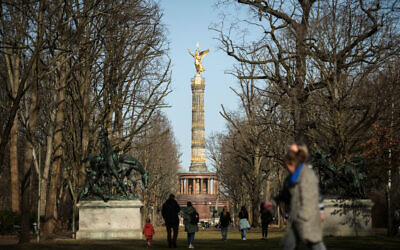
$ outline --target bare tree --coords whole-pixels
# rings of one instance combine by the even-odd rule
[[[135,147],[137,150],[137,155],[145,168],[149,176],[148,187],[146,190],[141,186],[140,192],[143,196],[144,204],[145,208],[144,215],[153,219],[154,223],[161,222],[162,218],[160,213],[163,202],[167,199],[170,193],[175,193],[177,189],[179,165],[179,154],[177,145],[174,139],[170,123],[162,113],[157,112],[147,129],[140,133]]]
[[[1,112],[2,116],[0,161],[3,161],[4,151],[12,134],[11,143],[13,194],[19,194],[17,187],[23,184],[23,233],[20,241],[27,241],[29,234],[29,213],[33,211],[30,200],[25,199],[32,194],[32,162],[35,162],[35,169],[42,172],[41,189],[44,212],[40,211],[45,217],[44,231],[47,235],[55,232],[60,221],[59,211],[71,206],[70,201],[76,203],[78,195],[86,177],[82,160],[90,154],[95,153],[98,142],[95,136],[100,127],[108,127],[112,135],[111,142],[122,146],[124,152],[132,152],[134,144],[142,130],[148,129],[149,123],[160,109],[166,106],[164,99],[170,91],[170,61],[167,56],[168,46],[164,27],[161,21],[162,13],[157,3],[151,0],[121,1],[99,0],[85,1],[48,1],[26,2],[2,1],[1,17],[1,60],[5,62],[5,68],[1,71],[7,93],[1,105],[8,112]],[[21,140],[25,140],[27,146],[17,149],[24,166],[22,173],[16,173],[16,135]],[[44,145],[45,157],[44,165],[40,166],[32,156],[33,152],[38,153],[38,143]]]
[[[236,75],[241,79],[256,79],[264,81],[266,86],[273,85],[278,96],[289,97],[289,104],[285,110],[292,115],[293,125],[293,135],[296,140],[302,140],[307,142],[307,134],[313,123],[308,115],[310,95],[317,90],[331,88],[340,74],[354,72],[362,65],[369,64],[371,69],[375,68],[383,61],[394,54],[398,50],[392,46],[396,44],[390,38],[397,39],[392,11],[385,8],[387,2],[381,1],[340,1],[328,2],[311,0],[286,2],[282,1],[238,0],[240,4],[248,6],[252,15],[243,21],[246,25],[251,25],[260,31],[259,39],[254,41],[246,41],[235,43],[233,32],[241,29],[231,27],[227,32],[224,27],[214,28],[219,34],[222,49],[230,56],[239,62],[257,66],[256,75]],[[331,19],[326,22],[336,26],[332,29],[320,29],[326,19]],[[330,22],[333,15],[336,19],[335,23]]]
[[[70,20],[74,22],[73,26],[67,25],[66,31],[75,34],[75,40],[68,42],[69,50],[73,52],[68,60],[68,83],[65,88],[66,102],[73,108],[64,113],[63,126],[71,132],[70,136],[63,135],[63,145],[69,150],[63,164],[69,164],[72,168],[68,167],[72,178],[68,183],[74,205],[86,176],[82,160],[90,154],[98,153],[95,149],[99,144],[95,137],[89,135],[97,134],[100,127],[107,127],[111,134],[111,142],[113,146],[117,145],[122,148],[122,152],[130,152],[133,148],[132,142],[141,131],[147,127],[156,111],[164,106],[164,98],[169,92],[170,75],[169,62],[164,59],[167,51],[160,11],[157,4],[152,1],[137,1],[127,2],[103,1],[70,6],[66,4],[66,9],[70,10]],[[47,202],[50,207],[46,214],[52,225],[46,232],[50,234],[54,232],[57,219],[56,197],[49,197]],[[60,174],[53,169],[48,193],[56,193],[62,181]],[[55,168],[59,172],[61,168]]]
[[[32,155],[35,144],[35,132],[38,119],[40,104],[40,98],[41,80],[47,71],[43,70],[41,59],[43,54],[48,51],[48,44],[54,34],[52,30],[45,29],[49,25],[54,14],[51,9],[46,9],[46,1],[40,1],[38,2],[20,2],[22,3],[8,2],[2,4],[2,34],[2,54],[5,58],[8,71],[8,81],[12,87],[6,89],[10,91],[10,96],[12,100],[8,122],[4,128],[0,147],[8,142],[8,130],[14,126],[14,130],[17,128],[18,124],[12,125],[18,112],[24,130],[25,138],[25,145],[23,153],[23,164],[21,173],[11,172],[18,177],[12,176],[11,180],[20,180],[21,195],[20,199],[21,213],[21,229],[20,242],[26,242],[29,240],[31,199],[30,195],[31,187],[30,179],[31,175]],[[15,130],[12,136],[11,155],[15,154],[16,150],[15,137]],[[11,169],[15,167],[15,161],[12,161]],[[13,192],[19,192],[14,187]],[[3,155],[0,155],[0,160],[2,160]],[[4,150],[0,152],[3,154]]]

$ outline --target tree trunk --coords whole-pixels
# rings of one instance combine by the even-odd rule
[[[19,243],[24,243],[29,242],[30,238],[30,214],[32,205],[31,202],[31,193],[32,195],[30,181],[32,161],[32,145],[27,139],[26,144],[24,160],[23,169],[22,174],[23,172],[21,183],[21,232],[19,240]]]
[[[259,226],[259,222],[260,212],[259,208],[260,206],[260,199],[252,199],[252,223],[252,227],[255,227]]]
[[[40,189],[41,195],[41,209],[40,213],[42,217],[45,215],[47,196],[48,184],[48,180],[51,161],[51,157],[53,153],[53,148],[54,128],[54,118],[53,120],[54,115],[52,113],[51,117],[49,133],[46,140],[47,146],[45,160],[44,168],[42,173],[41,186],[41,191]]]
[[[20,187],[19,176],[18,153],[18,120],[17,116],[14,116],[10,134],[10,165],[11,187],[11,207],[13,212],[20,212]],[[20,61],[18,56],[14,57],[8,56],[10,55],[5,55],[8,76],[12,92],[13,98],[16,98],[19,85],[20,75],[19,67]],[[6,52],[12,54],[11,49]]]
[[[81,141],[82,147],[82,156],[85,157],[88,155],[89,135],[89,121],[90,117],[89,113],[90,111],[83,109],[82,112],[82,137]],[[83,79],[83,86],[81,91],[83,100],[83,107],[88,107],[89,105],[89,92],[90,85],[89,78],[90,74],[88,73],[83,76],[87,76]],[[86,176],[85,163],[81,163],[80,165],[78,177],[78,186],[83,186],[85,182]]]
[[[21,233],[19,239],[19,243],[22,243],[29,242],[30,225],[29,220],[31,208],[30,195],[31,195],[29,182],[30,180],[31,170],[29,165],[29,168],[24,170],[25,174],[22,178],[21,185]],[[28,148],[25,155],[26,158],[25,163],[27,163],[30,159],[32,162],[32,158],[27,155],[28,153]],[[26,147],[29,148],[31,147]]]
[[[271,182],[267,177],[265,187],[265,193],[264,191],[265,198],[264,196],[265,201],[270,201],[271,199],[271,192],[270,188],[271,184]]]
[[[18,162],[18,153],[17,149],[18,139],[18,121],[17,117],[15,117],[11,131],[10,138],[10,165],[11,187],[11,208],[13,212],[15,212],[19,213],[20,211],[20,188]]]
[[[21,232],[19,241],[20,243],[29,242],[30,225],[31,201],[31,195],[32,195],[30,182],[32,165],[33,151],[34,132],[36,125],[40,106],[39,91],[40,80],[38,74],[37,63],[35,67],[36,73],[36,80],[34,84],[32,84],[31,103],[29,109],[29,113],[25,116],[28,117],[29,115],[29,122],[27,122],[26,135],[26,145],[24,157],[24,162],[23,166],[21,186],[22,190],[21,213]]]
[[[43,230],[44,234],[49,235],[53,234],[55,230],[58,217],[57,206],[57,195],[60,181],[60,177],[62,158],[63,154],[62,139],[64,123],[65,96],[65,90],[67,78],[66,66],[62,66],[60,69],[60,82],[58,91],[56,121],[55,127],[56,126],[54,138],[54,147],[55,151],[54,158],[51,169],[50,182],[47,199],[46,205],[46,209],[44,225]],[[64,62],[64,57],[59,61]]]
[[[296,73],[295,80],[295,86],[294,93],[295,95],[293,99],[295,101],[293,109],[294,111],[294,133],[296,141],[301,141],[308,144],[308,139],[306,134],[308,126],[307,115],[306,102],[308,94],[304,88],[305,86],[307,67],[306,60],[307,56],[306,43],[306,35],[308,31],[308,21],[309,13],[311,6],[307,4],[302,7],[303,11],[302,22],[298,24],[295,28],[296,38],[296,54],[295,59],[296,63],[295,68]]]

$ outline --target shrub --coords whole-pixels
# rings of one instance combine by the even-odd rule
[[[20,225],[21,221],[21,217],[18,213],[6,210],[0,210],[0,234],[6,234],[14,232],[14,225]]]

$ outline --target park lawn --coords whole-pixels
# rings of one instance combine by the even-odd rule
[[[270,232],[268,240],[260,240],[260,232],[257,230],[251,230],[248,234],[248,240],[244,241],[240,241],[240,233],[236,230],[231,230],[228,235],[228,241],[221,241],[219,231],[209,231],[201,231],[196,234],[194,245],[196,249],[205,249],[209,250],[216,249],[237,249],[243,250],[248,249],[252,250],[261,249],[281,249],[279,245],[280,240],[283,234],[282,232]],[[12,250],[17,249],[26,250],[24,249],[42,250],[51,249],[70,250],[92,250],[97,249],[101,250],[112,249],[120,250],[137,249],[146,249],[144,240],[103,241],[93,241],[65,239],[63,240],[56,240],[42,241],[40,244],[34,243],[19,245],[0,246],[0,249]],[[400,238],[391,238],[380,236],[374,237],[326,237],[324,240],[328,249],[350,249],[354,250],[369,249],[400,249]],[[166,239],[166,235],[165,231],[157,228],[151,249],[167,249]],[[186,237],[186,233],[180,230],[178,240],[178,249],[187,249]],[[308,249],[303,246],[299,249]]]

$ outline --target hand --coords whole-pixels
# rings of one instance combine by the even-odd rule
[[[324,222],[325,218],[325,217],[324,213],[320,212],[320,216],[321,222]]]

